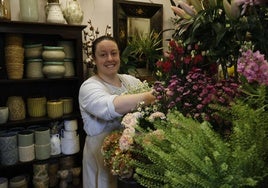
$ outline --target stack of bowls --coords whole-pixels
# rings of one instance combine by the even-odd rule
[[[21,35],[17,34],[7,34],[5,40],[5,46],[4,50],[5,52],[5,62],[8,79],[21,79],[23,78],[24,68],[24,63],[23,65],[24,57],[24,48],[22,47],[23,39]]]
[[[51,151],[50,138],[50,129],[47,127],[39,127],[34,130],[35,142],[35,158],[39,160],[42,160],[50,158]]]
[[[17,134],[14,132],[7,132],[9,133],[4,133],[0,135],[0,161],[2,165],[12,165],[17,163],[18,161],[18,155],[17,138]]]
[[[25,130],[18,133],[18,141],[19,157],[19,161],[24,162],[26,162],[31,161],[35,159],[35,154],[34,139],[34,135],[33,131],[29,130]]]
[[[42,44],[38,43],[39,44],[28,44],[24,46],[25,51],[24,55],[26,60],[26,77],[29,78],[36,79],[43,78],[44,76],[42,70],[43,65],[42,54],[43,48]]]
[[[65,73],[65,69],[64,62],[65,56],[64,47],[58,46],[44,46],[44,49],[42,53],[42,57],[44,61],[42,70],[44,75],[48,78],[61,78],[63,77]]]

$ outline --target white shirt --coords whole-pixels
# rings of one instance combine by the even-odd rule
[[[123,85],[119,88],[109,84],[101,80],[97,76],[93,76],[88,79],[81,85],[79,93],[79,102],[80,110],[82,117],[84,125],[84,129],[87,134],[91,136],[97,135],[103,132],[109,132],[120,127],[121,127],[120,122],[122,115],[116,112],[113,102],[114,98],[119,95],[128,90],[128,88],[135,86],[141,82],[140,80],[130,75],[124,74],[119,74],[119,77]]]

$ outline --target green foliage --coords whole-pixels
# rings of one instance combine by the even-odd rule
[[[146,187],[187,187],[202,187],[207,188],[222,187],[244,187],[249,186],[256,187],[267,175],[267,163],[266,163],[268,143],[267,141],[268,125],[268,112],[261,108],[254,108],[243,101],[237,101],[229,110],[229,121],[233,123],[233,128],[228,138],[224,138],[212,129],[211,125],[207,122],[200,123],[192,119],[184,117],[177,111],[168,112],[166,120],[156,120],[154,123],[154,130],[149,130],[153,134],[157,130],[162,132],[162,136],[148,136],[148,130],[139,130],[141,134],[136,140],[144,149],[138,151],[146,156],[147,160],[134,162],[137,168],[134,178],[142,185]],[[222,108],[225,115],[228,112]],[[143,132],[147,137],[142,134]]]
[[[161,57],[162,53],[162,37],[161,33],[156,33],[153,29],[148,35],[142,34],[144,33],[139,33],[128,41],[128,45],[127,46],[124,50],[121,55],[121,68],[120,70],[135,71],[136,68],[139,67],[139,64],[144,63],[146,64],[147,68],[152,70],[155,66],[155,62]]]

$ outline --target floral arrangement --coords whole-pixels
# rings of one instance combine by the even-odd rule
[[[155,188],[160,187],[248,187],[267,187],[267,172],[268,167],[267,158],[268,154],[267,150],[268,144],[267,138],[268,130],[268,113],[267,109],[268,99],[267,81],[268,77],[268,63],[264,55],[248,46],[243,46],[237,63],[240,83],[239,88],[245,94],[235,97],[228,107],[220,105],[219,114],[224,120],[229,121],[234,125],[228,137],[224,137],[213,130],[210,121],[206,121],[199,122],[190,117],[186,117],[181,113],[182,109],[173,109],[168,111],[165,119],[159,119],[152,122],[154,129],[150,130],[139,129],[142,136],[135,138],[137,143],[143,148],[142,153],[150,161],[144,161],[136,160],[132,162],[136,168],[134,177],[142,186]],[[151,135],[157,132],[157,136],[144,136],[142,134]]]
[[[268,10],[267,1],[263,0],[231,0],[233,1],[225,0],[221,1],[213,0],[204,1],[196,0],[179,1],[178,6],[171,0],[172,5],[172,9],[177,16],[173,19],[176,31],[173,36],[177,40],[181,40],[188,45],[189,44],[193,44],[200,43],[200,49],[206,51],[206,55],[209,63],[220,65],[225,76],[227,75],[227,68],[233,65],[236,70],[236,64],[239,54],[239,50],[245,41],[251,41],[255,48],[264,54],[268,54],[268,43],[267,39],[268,29],[268,25],[267,21],[268,17]]]
[[[102,147],[102,153],[104,157],[104,163],[110,170],[112,174],[118,176],[122,179],[128,179],[132,178],[135,170],[132,163],[133,159],[141,157],[137,154],[133,153],[133,148],[140,147],[135,143],[134,136],[137,134],[135,129],[139,123],[141,119],[151,113],[151,108],[147,108],[143,106],[143,102],[137,106],[136,111],[127,114],[123,117],[121,121],[122,129],[114,131],[105,138]],[[133,94],[148,91],[152,89],[152,88],[147,81],[144,81],[139,84],[130,87],[128,91],[121,95],[129,94]],[[160,116],[156,114],[152,114],[150,117],[151,119]]]
[[[137,133],[136,129],[139,124],[139,120],[143,117],[142,113],[138,112],[132,112],[134,113],[129,113],[124,116],[121,122],[123,129],[121,130],[117,130],[108,135],[104,140],[101,151],[104,157],[104,164],[110,168],[112,174],[118,176],[122,179],[130,179],[134,175],[135,169],[132,163],[133,159],[138,160],[138,159],[142,160],[142,156],[139,156],[137,153],[133,152],[134,147],[136,149],[140,147],[135,141],[135,137]],[[164,114],[159,112],[155,112],[148,117],[150,122],[153,122],[157,118],[165,118]]]
[[[171,76],[176,75],[181,76],[185,75],[193,68],[199,67],[205,69],[206,64],[204,63],[205,61],[205,51],[201,51],[199,45],[200,44],[191,44],[187,45],[185,44],[181,41],[176,41],[175,39],[171,39],[168,46],[169,47],[169,51],[165,52],[165,53],[164,57],[159,60],[156,64],[156,68],[155,73],[159,81],[160,80],[169,80]]]

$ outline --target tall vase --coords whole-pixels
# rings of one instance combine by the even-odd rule
[[[68,24],[72,24],[77,25],[81,24],[83,20],[83,12],[78,1],[76,0],[69,0],[69,1],[66,6],[66,7],[64,11],[63,10],[64,16]]]

